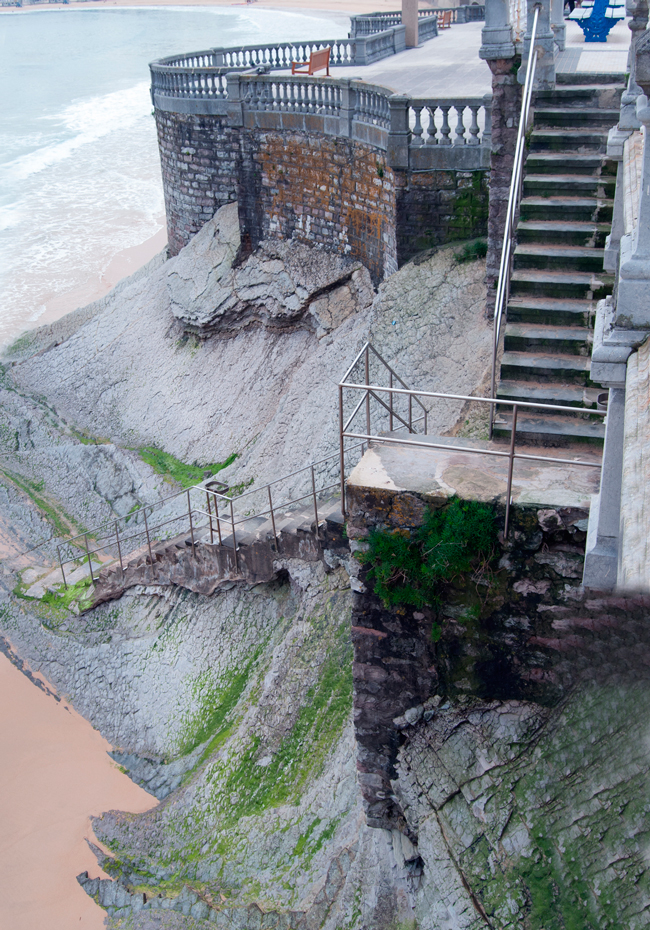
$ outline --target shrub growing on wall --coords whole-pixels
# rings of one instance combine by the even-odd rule
[[[497,553],[497,526],[495,520],[495,509],[492,504],[462,500],[454,496],[442,509],[428,509],[423,526],[411,533],[398,529],[393,531],[371,530],[368,551],[360,555],[360,563],[371,566],[367,578],[386,607],[408,605],[416,607],[435,606],[441,602],[444,585],[473,570],[482,563],[491,562]]]

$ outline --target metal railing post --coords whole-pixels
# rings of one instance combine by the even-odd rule
[[[194,558],[196,557],[195,548],[195,544],[193,528],[192,514],[190,494],[189,488],[187,491],[188,513],[190,529],[191,543],[192,550],[192,554]]]
[[[238,571],[239,569],[237,549],[236,535],[235,528],[234,511],[232,497],[230,500],[231,523],[232,533],[233,547],[235,563],[235,570]]]
[[[93,573],[92,565],[89,548],[87,534],[84,534],[84,538],[89,567],[91,580],[94,585],[95,583],[95,579]]]
[[[509,519],[511,503],[512,487],[512,482],[515,454],[516,431],[517,423],[518,408],[516,404],[513,407],[512,428],[509,452],[508,472],[508,476],[506,494],[506,507],[504,531],[504,541],[507,539],[509,527]]]
[[[270,485],[267,485],[270,513],[272,525],[275,544],[276,552],[279,553],[279,541],[277,536],[272,497],[271,489]]]
[[[409,434],[414,432],[412,425],[412,394],[409,393],[408,398],[408,412],[409,430]]]
[[[68,586],[65,576],[63,566],[63,562],[61,558],[60,546],[57,546],[57,550],[59,559],[60,566],[64,587],[66,591]]]
[[[211,509],[209,493],[206,488],[206,504],[209,516],[210,538],[210,543],[213,544],[213,530],[212,513]]]
[[[389,429],[392,433],[393,429],[393,395],[392,390],[389,392]],[[393,388],[393,374],[392,369],[389,374],[389,385],[391,389]]]
[[[311,474],[312,492],[314,508],[315,520],[315,529],[316,535],[318,538],[319,526],[319,520],[317,502],[315,480],[314,466],[312,464],[311,469]]]
[[[345,457],[343,427],[344,423],[343,414],[343,388],[339,383],[339,438],[340,448],[339,452],[340,458],[340,479],[341,509],[342,515],[345,519],[346,513],[345,475]]]
[[[115,528],[116,540],[118,552],[118,556],[120,565],[122,583],[124,580],[124,572],[120,541],[119,534],[118,522],[115,520]]]
[[[215,492],[215,514],[217,522],[217,529],[219,541],[219,546],[223,545],[221,530],[220,525],[220,518],[218,510],[219,502]]]
[[[367,390],[365,396],[366,420],[366,431],[369,436],[371,432],[370,411],[370,394]],[[369,376],[369,346],[366,344],[365,355],[365,384],[367,387],[370,383]]]
[[[153,575],[153,556],[152,552],[150,536],[148,527],[148,523],[146,513],[146,506],[143,510],[143,514],[148,548],[150,559],[150,563],[152,567],[152,577]]]

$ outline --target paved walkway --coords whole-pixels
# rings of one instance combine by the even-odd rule
[[[418,97],[437,97],[481,96],[491,92],[491,74],[488,65],[478,57],[483,22],[454,25],[416,49],[410,49],[366,67],[332,68],[330,76],[355,78],[390,88],[395,92]],[[607,43],[590,43],[585,45],[583,33],[577,23],[567,20],[566,50],[558,56],[557,70],[564,72],[611,72],[624,73],[627,69],[627,56],[631,34],[625,21],[617,23],[610,33]]]

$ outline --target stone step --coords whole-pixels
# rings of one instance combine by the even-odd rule
[[[565,271],[574,271],[598,273],[603,271],[603,249],[579,246],[527,242],[516,247],[514,254],[514,269],[561,269]]]
[[[513,322],[525,322],[563,326],[582,325],[592,327],[595,313],[595,303],[589,300],[524,297],[513,297],[509,301],[507,309],[507,320]]]
[[[506,351],[544,353],[583,356],[589,357],[591,351],[592,335],[591,330],[585,327],[576,326],[572,327],[561,327],[550,325],[512,322],[508,321],[505,328],[504,347]]]
[[[532,196],[523,198],[520,205],[520,215],[522,220],[527,221],[542,220],[546,221],[583,222],[591,222],[595,223],[610,222],[612,218],[613,202],[609,199],[594,197],[551,196],[547,197]]]
[[[611,228],[610,224],[604,223],[582,222],[578,221],[568,222],[550,220],[546,221],[524,220],[517,225],[517,242],[522,243],[555,243],[567,245],[583,246],[602,249]]]
[[[559,129],[548,129],[534,128],[531,134],[529,150],[533,152],[544,151],[569,152],[573,153],[580,152],[596,152],[605,153],[607,144],[607,131],[603,131],[588,129],[575,129],[571,130]]]
[[[517,423],[517,436],[521,441],[539,446],[558,447],[576,444],[583,444],[601,448],[604,440],[605,428],[603,423],[576,417],[549,414],[540,416],[519,413]],[[493,434],[496,439],[510,440],[512,428],[512,414],[499,413],[495,418]]]
[[[548,353],[548,354],[511,351],[505,351],[502,356],[500,374],[501,379],[517,381],[552,382],[561,382],[588,386],[590,382],[589,377],[590,361],[588,357],[564,354]]]
[[[596,85],[615,85],[619,88],[621,92],[625,89],[627,77],[625,73],[621,72],[589,72],[588,74],[584,72],[558,72],[556,75],[556,84],[565,87],[579,85],[583,84],[585,80],[589,80],[589,86]]]
[[[625,88],[625,83],[612,82],[598,85],[577,83],[567,86],[556,84],[555,89],[536,91],[533,96],[533,108],[571,108],[578,107],[611,109],[620,107],[620,97]],[[584,82],[584,73],[580,76]]]
[[[499,383],[496,396],[507,400],[575,407],[590,407],[595,409],[598,395],[603,391],[599,388],[592,388],[576,385],[548,382],[523,382],[511,380],[504,380]],[[571,414],[557,412],[558,416],[571,416]],[[498,407],[499,412],[503,409],[507,413],[507,408]]]
[[[609,129],[617,124],[619,116],[619,110],[593,107],[536,107],[534,111],[534,128],[555,128],[574,127],[578,129],[593,129],[604,128]]]
[[[582,196],[589,194],[601,198],[613,199],[615,190],[615,178],[610,176],[595,177],[577,174],[525,174],[523,188],[525,196],[538,196],[547,193],[551,196]]]
[[[528,154],[525,166],[525,171],[537,174],[558,174],[567,173],[585,175],[598,176],[602,174],[616,176],[616,162],[605,160],[601,153],[545,152],[532,152]]]
[[[612,292],[613,277],[605,274],[598,275],[582,272],[563,272],[546,270],[522,269],[513,271],[511,278],[511,296],[523,296],[534,295],[540,297],[563,298],[571,298],[587,300],[600,300]]]

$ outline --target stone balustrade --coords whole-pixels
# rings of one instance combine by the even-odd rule
[[[365,142],[388,154],[388,163],[393,167],[417,170],[442,169],[475,170],[489,167],[491,136],[491,97],[453,98],[412,98],[393,94],[388,88],[347,79],[251,73],[240,70],[227,72],[224,67],[201,68],[155,63],[152,67],[152,101],[157,109],[168,112],[225,117],[233,126],[240,125],[248,128],[315,131]]]
[[[437,22],[438,15],[443,12],[452,12],[452,23],[464,23],[474,21],[483,21],[485,17],[485,4],[465,4],[454,8],[418,9],[419,28],[418,35],[420,42],[430,37],[429,32],[433,24]],[[351,21],[350,38],[353,39],[359,37],[372,35],[401,24],[402,20],[401,11],[390,11],[381,13],[363,14],[350,17]]]

